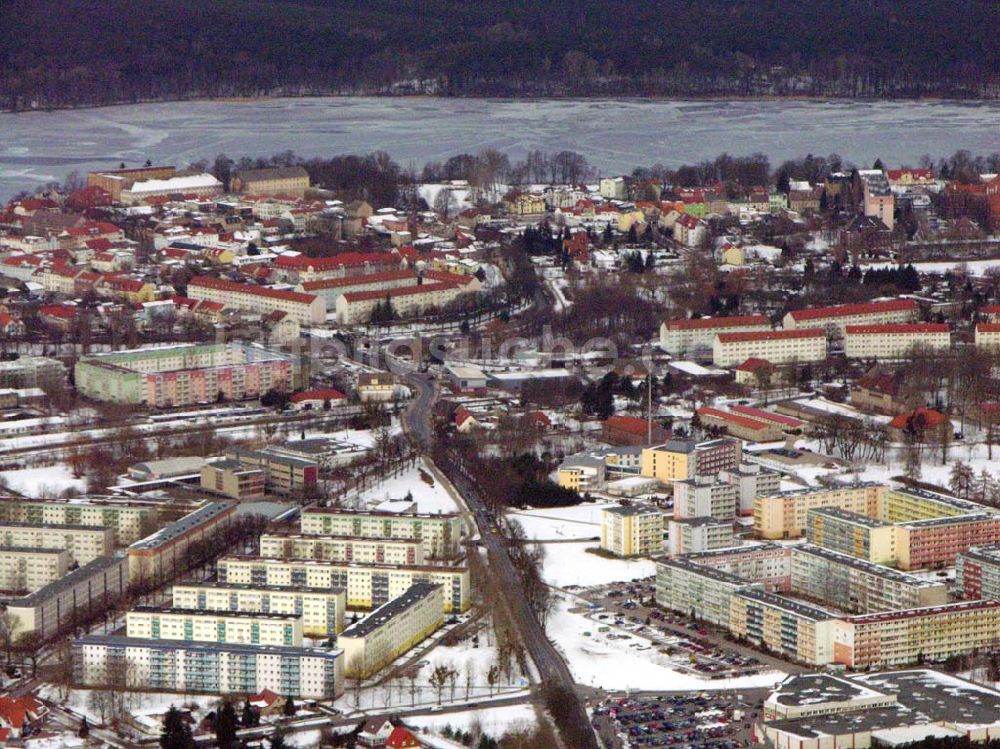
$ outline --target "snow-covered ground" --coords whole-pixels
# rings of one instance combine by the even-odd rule
[[[86,478],[73,478],[71,469],[62,463],[51,466],[0,472],[0,476],[10,490],[22,495],[30,497],[42,497],[57,496],[69,489],[85,491],[86,487]]]
[[[454,500],[442,484],[426,467],[421,460],[417,465],[366,490],[359,495],[359,499],[368,506],[374,505],[377,509],[390,511],[397,510],[401,511],[407,508],[407,503],[394,500],[403,500],[409,493],[417,503],[419,513],[457,512],[458,508]],[[430,478],[430,484],[424,477]]]
[[[528,538],[542,540],[575,539],[589,539],[600,535],[601,515],[603,508],[616,506],[612,503],[585,503],[569,507],[532,509],[507,512],[508,518],[516,520],[521,524]]]
[[[529,728],[536,725],[537,720],[534,709],[529,703],[524,705],[513,705],[434,715],[407,717],[406,723],[413,726],[438,731],[447,726],[464,731],[478,725],[483,732],[497,738],[514,729]]]
[[[578,683],[615,690],[637,689],[642,690],[708,690],[771,686],[782,679],[786,674],[776,671],[732,679],[706,679],[679,672],[672,664],[670,658],[651,647],[649,641],[637,636],[624,640],[607,639],[607,633],[598,632],[599,625],[570,609],[576,602],[561,596],[547,622],[547,631],[564,655]]]
[[[585,542],[559,543],[544,544],[543,577],[547,583],[558,587],[575,586],[594,586],[623,581],[629,581],[655,575],[655,565],[650,559],[626,560],[602,557],[587,551],[598,546],[596,541]]]

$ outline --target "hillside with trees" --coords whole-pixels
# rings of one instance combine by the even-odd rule
[[[8,0],[0,30],[0,104],[3,108],[56,107],[192,97],[329,94],[562,95],[788,95],[910,97],[924,96],[995,97],[1000,91],[1000,5],[992,0],[955,0],[944,7],[934,0],[841,0],[835,3],[810,3],[797,0],[545,0],[533,3],[509,0],[473,4],[451,0],[213,0]]]

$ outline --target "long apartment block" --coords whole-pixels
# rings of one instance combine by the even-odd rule
[[[738,546],[689,554],[683,557],[694,564],[727,572],[749,582],[761,583],[765,590],[773,592],[788,592],[791,587],[791,547],[775,543],[761,543]]]
[[[262,534],[260,541],[260,555],[266,557],[273,557],[384,564],[424,564],[424,543],[419,539],[389,538],[359,538],[347,536],[326,536],[288,533],[278,534]]]
[[[437,584],[419,583],[412,586],[401,595],[375,610],[361,621],[342,632],[337,641],[337,645],[344,650],[345,672],[349,678],[366,678],[377,672],[419,643],[443,625],[442,587]]]
[[[115,548],[114,531],[110,527],[61,524],[48,524],[39,526],[26,522],[9,521],[0,523],[0,545],[19,548],[26,547],[64,549],[69,552],[71,563],[86,564],[99,557],[111,555]]]
[[[425,559],[451,559],[460,556],[462,536],[462,521],[457,513],[436,514],[350,511],[337,508],[309,507],[302,510],[300,528],[303,534],[318,535],[350,536],[358,538],[387,538],[420,539],[424,547]]]
[[[953,565],[958,555],[974,546],[1000,543],[1000,515],[979,512],[963,515],[956,515],[901,523],[896,526],[897,534],[898,566],[905,570],[947,567]]]
[[[161,580],[172,576],[183,569],[185,564],[185,554],[192,544],[210,540],[214,534],[221,532],[231,523],[236,513],[237,505],[229,502],[212,502],[206,504],[153,534],[130,545],[128,549],[130,580],[146,582]]]
[[[69,570],[71,558],[69,552],[63,549],[32,547],[16,547],[0,546],[0,590],[16,593],[28,593],[36,591],[66,575]]]
[[[721,570],[696,564],[683,557],[673,559],[665,558],[656,559],[655,599],[658,606],[729,629],[730,623],[731,596],[737,591],[762,586]]]
[[[881,484],[870,482],[858,484],[805,489],[760,496],[754,499],[754,534],[765,539],[796,538],[806,533],[808,510],[823,507],[837,507],[857,514],[875,518],[880,517],[887,488]]]
[[[334,699],[343,694],[343,651],[296,647],[187,642],[182,640],[153,640],[103,635],[88,635],[73,641],[72,650],[74,684],[85,687],[101,687],[124,672],[128,687],[145,691],[156,690],[169,692],[218,694],[255,694],[267,689],[283,696],[298,699]]]
[[[11,498],[1,498],[0,503],[0,520],[7,522],[22,522],[37,526],[50,525],[79,525],[113,528],[116,543],[120,546],[128,545],[153,532],[157,524],[158,512],[155,506],[138,504],[130,505],[111,501],[89,500],[46,500]]]
[[[844,611],[864,614],[885,611],[941,605],[948,603],[947,588],[944,582],[929,580],[851,556],[810,544],[792,546],[791,561],[792,593],[817,601]]]
[[[959,554],[956,560],[956,587],[961,598],[969,600],[983,599],[988,600],[1000,600],[1000,545],[975,546]]]
[[[993,648],[1000,630],[1000,601],[987,601],[980,600],[938,606],[895,611],[846,618],[835,624],[833,632],[835,661],[850,668],[884,667],[914,663],[922,659],[941,660],[949,657]]]
[[[346,594],[343,589],[313,588],[294,586],[261,586],[233,583],[204,582],[199,583],[175,584],[172,589],[172,602],[174,607],[222,612],[234,612],[295,615],[301,617],[303,635],[313,637],[334,637],[344,629],[344,614],[346,606]]]
[[[185,641],[288,646],[298,647],[302,645],[302,625],[300,617],[294,614],[231,612],[141,606],[126,612],[126,635],[131,638],[158,640],[181,640]]]
[[[415,566],[365,564],[311,560],[280,559],[229,555],[220,558],[217,563],[218,582],[249,584],[259,586],[303,586],[311,588],[337,588],[346,590],[347,607],[353,609],[368,609],[380,606],[399,596],[414,584],[424,582],[442,585],[444,592],[443,600],[445,613],[466,611],[470,604],[470,575],[468,567],[413,565]]]
[[[813,664],[830,664],[834,659],[832,627],[841,614],[765,591],[745,589],[734,592],[731,597],[730,620],[730,631],[739,637],[743,637],[758,645],[765,645],[771,650],[797,661]]]
[[[882,512],[877,516],[889,523],[898,523],[982,512],[997,514],[998,510],[983,506],[971,501],[914,488],[888,488],[884,495]]]
[[[878,564],[896,564],[898,556],[896,546],[897,534],[894,525],[871,517],[837,507],[821,507],[808,510],[807,517],[806,537],[810,543]]]

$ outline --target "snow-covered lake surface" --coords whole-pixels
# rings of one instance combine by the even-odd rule
[[[290,149],[306,157],[385,150],[404,166],[420,167],[426,162],[492,146],[520,158],[530,149],[577,150],[604,173],[627,172],[639,164],[695,162],[727,152],[738,156],[762,151],[774,162],[793,157],[834,152],[863,165],[878,157],[888,164],[915,164],[923,153],[945,157],[961,147],[980,154],[996,150],[1000,102],[914,102],[779,100],[534,100],[343,97],[214,102],[206,101],[132,105],[82,110],[0,114],[0,200],[47,181],[64,178],[69,172],[115,167],[122,161],[134,167],[148,160],[181,165],[225,153],[231,157],[268,155]]]

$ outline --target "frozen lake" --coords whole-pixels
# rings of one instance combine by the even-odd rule
[[[0,199],[76,171],[142,164],[146,159],[180,166],[224,152],[231,157],[262,156],[289,149],[305,157],[385,150],[404,166],[420,167],[429,160],[442,160],[457,153],[495,147],[517,158],[534,147],[547,151],[575,149],[606,174],[629,171],[637,165],[690,163],[713,157],[724,151],[738,156],[763,151],[774,163],[792,157],[835,152],[862,165],[879,157],[889,165],[915,164],[921,155],[947,156],[961,147],[982,155],[1000,149],[1000,102],[886,102],[774,100],[545,100],[309,98],[235,102],[206,101],[134,105],[85,110],[0,114]]]

